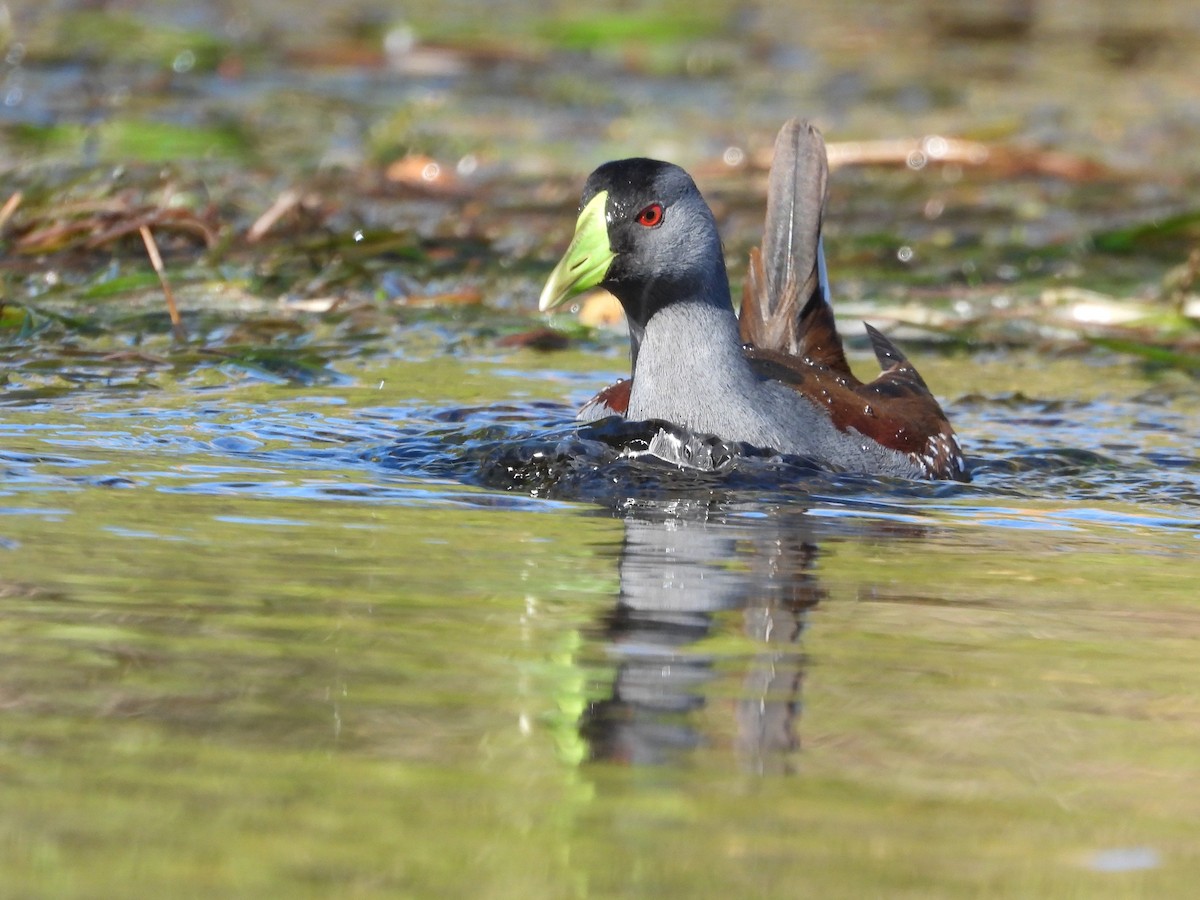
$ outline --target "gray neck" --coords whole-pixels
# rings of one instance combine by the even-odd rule
[[[705,433],[726,435],[732,422],[741,418],[731,408],[731,398],[753,401],[761,383],[749,366],[741,350],[737,321],[732,310],[702,300],[675,302],[661,309],[652,316],[640,334],[628,412],[631,420],[662,419]]]

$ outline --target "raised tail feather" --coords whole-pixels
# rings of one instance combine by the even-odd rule
[[[761,349],[790,354],[849,373],[830,306],[821,239],[821,225],[827,190],[828,168],[825,144],[819,131],[808,121],[794,118],[784,124],[776,139],[768,187],[766,222],[762,247],[751,251],[740,319],[741,339]]]

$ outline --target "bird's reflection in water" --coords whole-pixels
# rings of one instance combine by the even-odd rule
[[[590,705],[581,729],[594,757],[638,764],[667,764],[706,741],[695,721],[717,672],[716,661],[689,647],[711,633],[730,611],[741,611],[743,631],[760,649],[734,662],[744,665],[740,698],[736,701],[735,750],[742,766],[755,771],[785,771],[798,744],[797,723],[800,714],[803,661],[800,645],[807,611],[824,596],[812,568],[817,553],[809,520],[796,508],[764,514],[761,509],[679,500],[641,506],[627,513],[620,562],[620,593],[617,606],[602,624],[602,634],[617,662],[610,698]]]

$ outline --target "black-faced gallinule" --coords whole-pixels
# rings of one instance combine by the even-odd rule
[[[639,158],[606,163],[587,178],[574,237],[541,293],[539,309],[548,311],[596,285],[614,293],[628,316],[633,377],[603,390],[582,408],[578,418],[589,421],[616,414],[635,421],[657,419],[730,441],[806,456],[834,469],[858,473],[966,480],[968,476],[961,449],[945,414],[914,367],[886,336],[866,326],[883,373],[867,384],[857,380],[848,366],[832,312],[820,234],[828,170],[824,139],[809,122],[792,119],[778,133],[769,181],[763,248],[752,250],[739,321],[734,312],[722,249],[713,215],[690,176],[674,164]]]

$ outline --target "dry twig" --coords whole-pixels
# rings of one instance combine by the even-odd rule
[[[4,227],[15,212],[22,201],[24,194],[20,191],[14,192],[0,209],[0,232]]]
[[[20,237],[15,243],[15,249],[22,254],[50,253],[73,248],[97,249],[150,226],[160,229],[187,234],[197,238],[210,248],[216,244],[217,236],[215,229],[202,218],[185,209],[166,209],[159,207],[146,207],[134,208],[110,204],[96,205],[91,210],[83,203],[74,206],[74,217],[63,219],[63,207],[55,211],[59,218],[49,223],[39,223]]]
[[[930,164],[948,164],[980,169],[1008,176],[1029,174],[1056,177],[1079,181],[1091,181],[1111,175],[1110,170],[1099,162],[1061,151],[994,144],[932,135],[917,139],[890,139],[861,141],[831,142],[827,145],[830,168],[835,169],[848,166],[906,166],[919,170]],[[767,168],[770,162],[770,151],[755,155],[755,163]]]
[[[267,234],[274,226],[278,220],[299,205],[301,198],[300,193],[292,188],[283,191],[275,201],[253,224],[248,231],[246,237],[248,243],[255,243]]]
[[[152,265],[159,278],[165,297],[171,322],[176,340],[182,343],[187,342],[187,335],[177,308],[172,290],[169,283],[158,247],[148,226],[143,224],[139,230]]]

